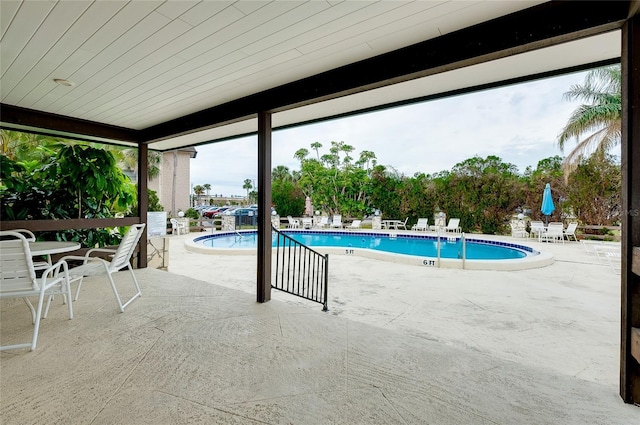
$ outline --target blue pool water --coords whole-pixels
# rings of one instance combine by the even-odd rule
[[[310,247],[341,247],[347,249],[361,248],[399,254],[427,257],[437,257],[437,237],[420,235],[402,235],[392,236],[387,234],[369,233],[354,233],[302,231],[300,232],[284,232],[290,237]],[[498,260],[522,258],[535,253],[531,248],[519,245],[493,241],[484,241],[466,238],[466,258],[472,260]],[[194,239],[194,242],[201,243],[207,247],[225,249],[255,249],[257,245],[257,232],[244,232],[240,234],[232,233],[216,235],[208,235]],[[440,258],[462,258],[462,244],[459,237],[450,239],[446,238],[440,238],[441,247]],[[274,232],[272,246],[276,246],[276,236]]]

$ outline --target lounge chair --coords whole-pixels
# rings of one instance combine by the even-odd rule
[[[459,225],[460,219],[458,218],[450,218],[448,223],[446,227],[444,228],[446,232],[452,232],[459,233],[461,232],[461,228]]]
[[[310,229],[313,227],[313,223],[312,218],[308,217],[304,217],[303,219],[302,217],[302,228],[305,229]]]
[[[418,231],[427,231],[429,228],[428,222],[428,218],[418,218],[418,222],[412,226],[411,230]]]
[[[320,220],[316,225],[315,227],[320,228],[325,228],[329,226],[328,216],[322,216],[320,219]]]
[[[564,231],[564,236],[569,242],[571,237],[573,237],[576,242],[578,241],[575,232],[577,228],[578,224],[577,222],[570,222],[567,227]]]
[[[394,224],[395,229],[397,230],[402,229],[407,230],[406,225],[408,221],[409,217],[406,217],[404,221],[396,221]]]
[[[356,219],[348,226],[346,227],[349,229],[360,229],[361,227],[361,223],[362,221],[358,219]]]
[[[343,224],[342,222],[341,215],[335,215],[334,214],[333,219],[330,225],[330,228],[343,228]]]

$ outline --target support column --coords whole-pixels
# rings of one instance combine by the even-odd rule
[[[271,273],[272,251],[271,220],[271,164],[272,144],[271,113],[261,111],[258,115],[258,216],[257,259],[257,301],[262,303],[271,300]]]
[[[621,60],[622,82],[622,134],[621,147],[622,183],[622,229],[621,316],[620,395],[626,403],[640,404],[640,17],[636,16],[626,22],[622,29],[622,51]]]
[[[148,205],[148,145],[139,143],[138,148],[138,208],[140,223],[146,223],[147,219]],[[146,225],[139,243],[138,268],[147,268],[147,235],[148,229]]]

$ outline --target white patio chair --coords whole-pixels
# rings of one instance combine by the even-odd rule
[[[531,221],[530,224],[530,237],[535,237],[539,239],[540,241],[541,237],[541,234],[545,232],[545,227],[543,222],[541,221]]]
[[[427,231],[429,228],[428,222],[428,218],[418,218],[418,222],[412,226],[411,230],[418,231]]]
[[[300,227],[300,223],[296,218],[295,220],[291,215],[287,216],[288,223],[287,228],[292,229],[296,229]]]
[[[34,327],[31,342],[0,346],[0,351],[21,348],[29,348],[33,351],[36,347],[41,317],[46,318],[50,304],[50,298],[43,314],[42,310],[45,297],[57,294],[62,294],[66,297],[70,319],[74,318],[71,300],[71,291],[67,263],[62,260],[44,270],[41,278],[36,278],[35,271],[28,241],[23,234],[12,231],[2,231],[0,243],[0,298],[23,298],[30,310]],[[38,296],[37,306],[35,309],[29,300],[29,296]]]
[[[559,222],[552,222],[548,224],[546,231],[545,231],[540,234],[540,241],[553,241],[554,243],[561,240],[564,244],[564,227],[563,223]]]
[[[311,217],[306,217],[302,218],[302,228],[305,229],[311,229],[313,226],[313,221]]]
[[[510,223],[511,231],[511,235],[512,237],[521,238],[526,238],[530,235],[529,234],[526,230],[522,221],[511,221]]]
[[[170,222],[172,226],[172,234],[175,235],[186,234],[186,227],[184,223],[174,218],[170,218]]]
[[[564,231],[564,235],[568,241],[572,240],[569,238],[573,237],[576,242],[578,241],[575,232],[577,228],[578,224],[578,222],[572,222],[568,223],[567,227]]]
[[[88,276],[107,275],[121,312],[124,312],[125,307],[138,297],[141,296],[141,291],[134,272],[131,266],[130,261],[144,230],[145,223],[132,225],[125,234],[116,250],[100,248],[91,249],[83,256],[67,256],[62,258],[62,260],[69,261],[73,260],[82,261],[82,265],[69,269],[70,281],[79,281],[74,300],[78,299],[79,294],[84,277]],[[129,270],[135,287],[135,292],[127,301],[123,303],[115,284],[113,276],[117,272],[126,268]],[[111,254],[111,261],[109,262],[101,258],[90,256],[95,253],[107,253]]]
[[[37,271],[44,270],[48,268],[52,265],[52,260],[50,255],[46,255],[46,260],[38,260],[33,262],[34,268]],[[26,238],[28,242],[35,242],[36,240],[34,233],[27,229],[16,229],[12,231],[22,234]]]

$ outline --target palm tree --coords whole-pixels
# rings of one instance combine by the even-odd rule
[[[201,185],[197,185],[193,187],[194,195],[195,193],[197,201],[199,204],[200,197],[204,192],[204,187]]]
[[[563,162],[563,168],[565,179],[575,170],[582,159],[597,151],[604,152],[618,145],[621,139],[622,108],[621,93],[621,68],[616,65],[592,70],[586,75],[584,85],[573,85],[568,92],[564,93],[563,98],[570,100],[576,100],[580,99],[587,103],[580,106],[574,111],[558,138],[558,145],[563,151],[567,140],[575,138],[577,143],[573,150],[566,156]],[[584,139],[579,138],[586,134]]]
[[[272,180],[277,181],[290,181],[292,180],[292,176],[288,167],[281,165],[276,166],[272,171]]]
[[[247,193],[247,199],[249,199],[249,192],[253,187],[251,179],[245,179],[242,187],[244,188],[242,189],[246,189]]]

